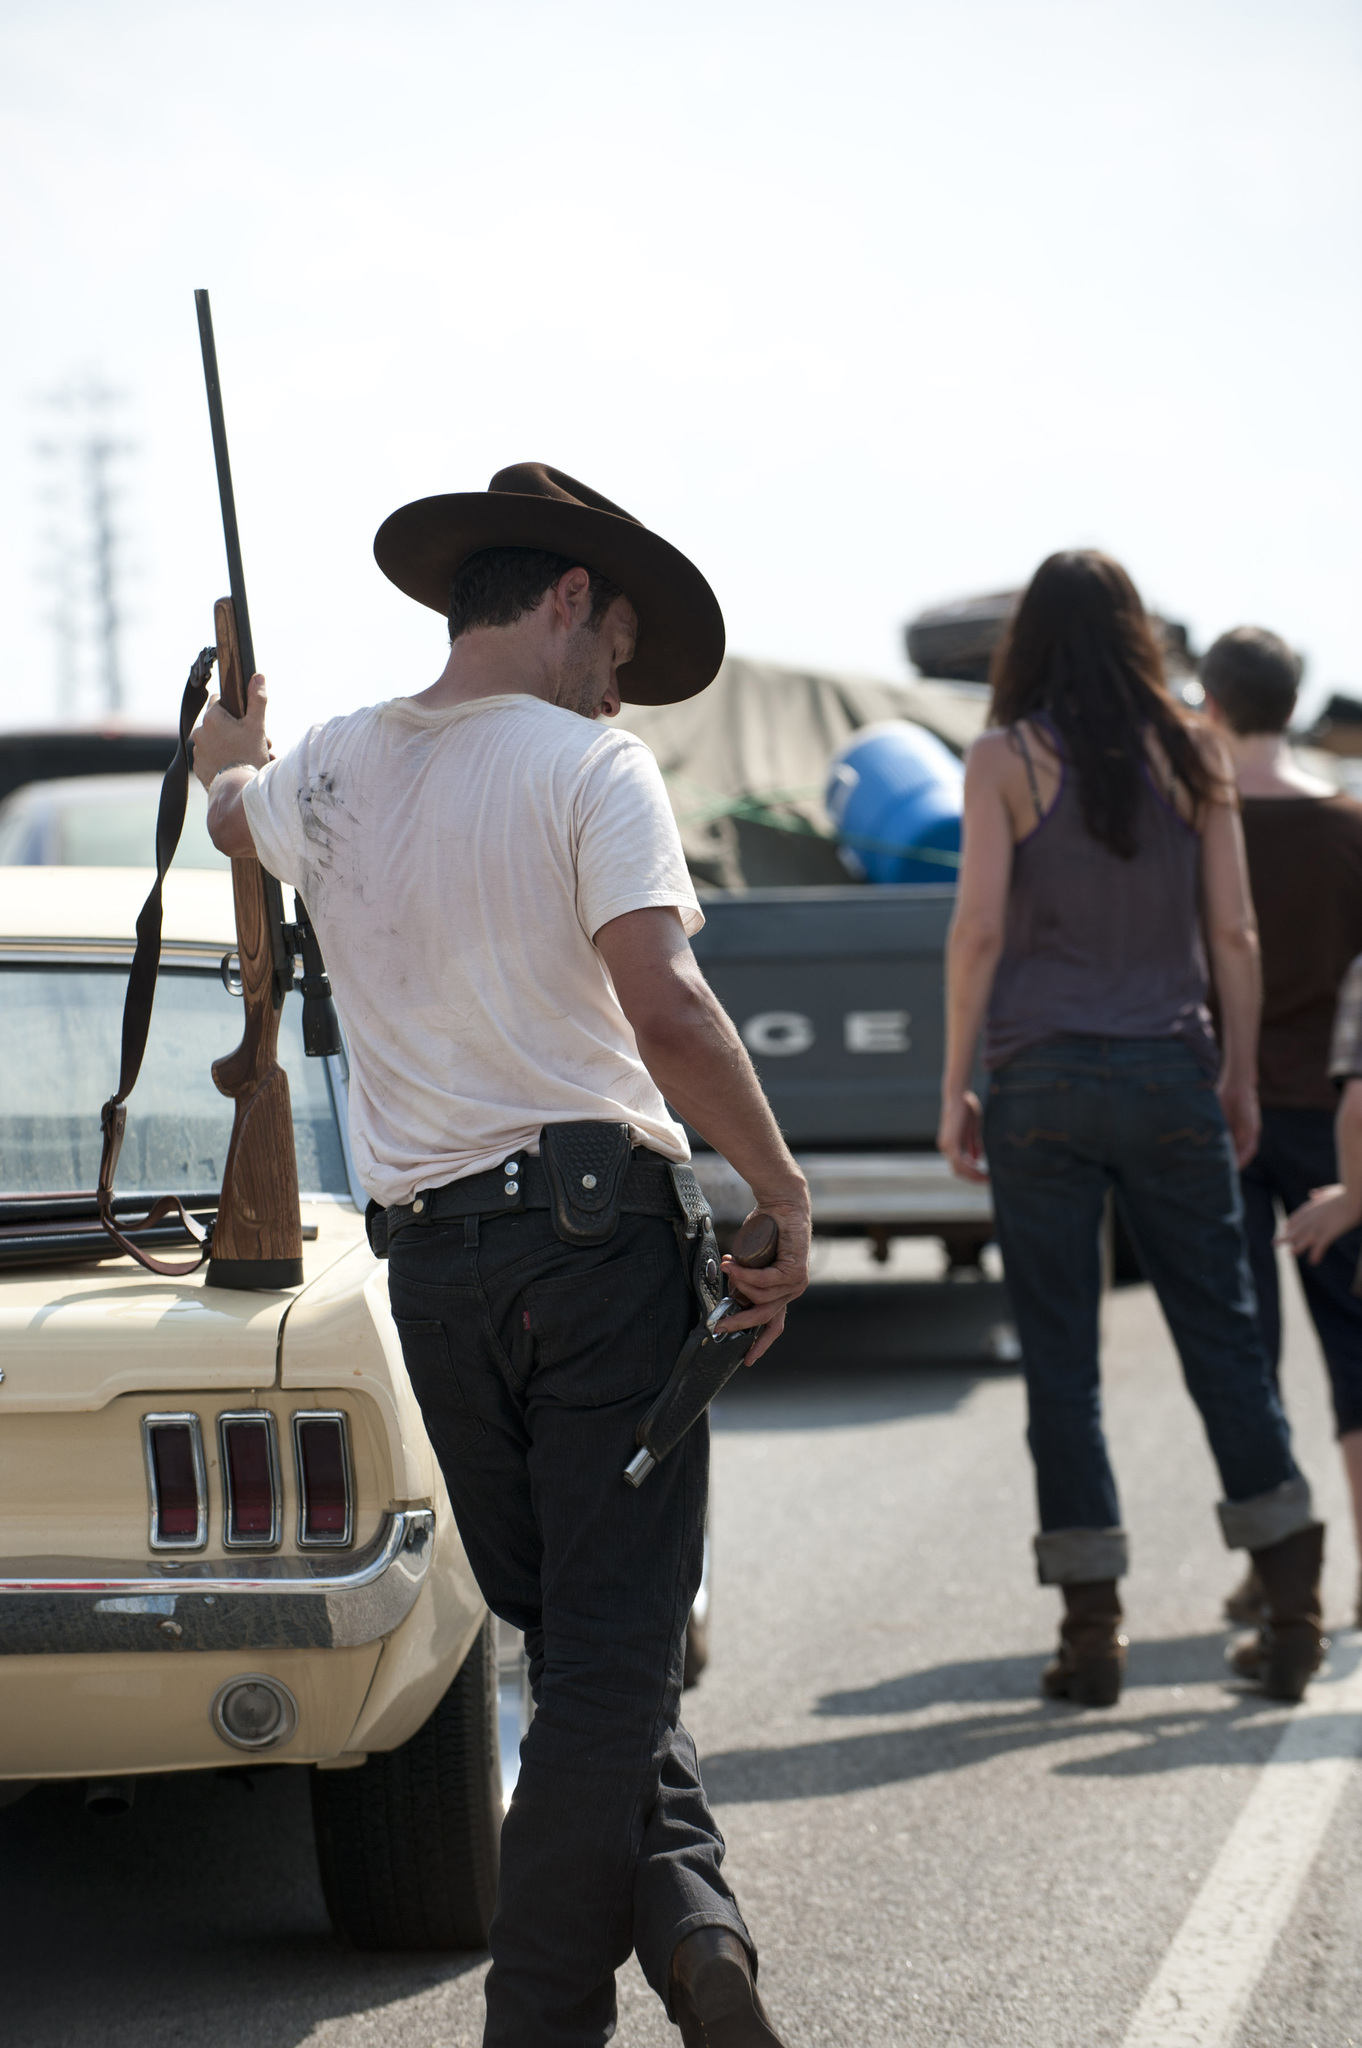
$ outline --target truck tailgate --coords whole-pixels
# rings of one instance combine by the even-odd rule
[[[758,890],[703,898],[706,924],[693,943],[706,977],[743,1036],[782,1129],[793,1149],[930,1148],[936,1131],[943,1043],[943,948],[956,892],[950,886],[849,887]]]

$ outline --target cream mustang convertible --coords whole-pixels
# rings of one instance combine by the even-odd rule
[[[0,1804],[47,1778],[88,1779],[92,1804],[127,1805],[136,1775],[264,1761],[311,1766],[317,1844],[326,1898],[337,1930],[362,1947],[482,1947],[495,1894],[500,1823],[526,1713],[522,1650],[511,1637],[499,1671],[495,1627],[479,1597],[405,1371],[388,1307],[386,1273],[367,1245],[346,1134],[344,1057],[304,1058],[298,1001],[283,1003],[279,1054],[290,1078],[305,1244],[302,1288],[256,1294],[148,1273],[126,1257],[90,1258],[89,1211],[100,1156],[99,1105],[114,1083],[132,930],[148,878],[134,869],[0,868]],[[230,876],[186,870],[167,879],[164,948],[151,1034],[119,1164],[120,1221],[172,1191],[194,1212],[214,1209],[233,1117],[208,1068],[241,1037],[241,1007],[228,956],[235,943]]]

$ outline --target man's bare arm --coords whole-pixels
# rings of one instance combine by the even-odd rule
[[[267,696],[263,675],[250,678],[246,716],[239,721],[224,709],[215,695],[193,735],[193,761],[195,774],[209,792],[208,828],[215,847],[231,857],[246,857],[255,853],[241,794],[257,773],[274,755],[265,731]]]
[[[701,974],[675,909],[650,907],[610,921],[594,935],[646,1066],[666,1099],[751,1186],[757,1206],[776,1220],[780,1234],[779,1260],[767,1270],[741,1273],[741,1288],[754,1307],[729,1319],[728,1327],[765,1326],[747,1362],[753,1363],[783,1329],[785,1306],[807,1287],[810,1227],[807,1183],[783,1140],[739,1034]]]

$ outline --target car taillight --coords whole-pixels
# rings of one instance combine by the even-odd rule
[[[341,1412],[304,1411],[294,1414],[293,1423],[299,1492],[299,1546],[345,1546],[351,1541],[353,1518],[352,1488],[345,1415]]]
[[[150,1498],[150,1544],[154,1550],[203,1548],[207,1537],[207,1489],[200,1420],[194,1413],[153,1413],[141,1418]]]
[[[261,1549],[277,1547],[282,1531],[282,1502],[274,1416],[267,1409],[220,1414],[218,1424],[225,1498],[223,1539],[225,1547]]]

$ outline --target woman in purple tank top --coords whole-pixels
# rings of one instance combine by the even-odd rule
[[[1173,704],[1147,616],[1128,575],[1109,557],[1083,550],[1051,556],[1038,570],[994,659],[990,727],[970,751],[965,784],[963,864],[948,950],[947,1047],[938,1144],[962,1177],[992,1182],[997,1233],[1024,1357],[1040,1523],[1036,1551],[1041,1582],[1061,1586],[1065,1609],[1058,1654],[1041,1680],[1046,1694],[1093,1706],[1118,1699],[1126,1649],[1117,1582],[1127,1569],[1128,1546],[1102,1427],[1098,1347],[1102,1216],[1112,1192],[1168,1322],[1223,1481],[1219,1515],[1226,1543],[1250,1551],[1267,1590],[1270,1620],[1234,1652],[1235,1668],[1276,1697],[1299,1698],[1320,1658],[1322,1536],[1258,1336],[1237,1172],[1256,1146],[1257,941],[1232,776],[1215,737]],[[981,1029],[990,1081],[985,1110],[969,1086]],[[1220,1012],[1219,1049],[1207,1013],[1208,954]]]

